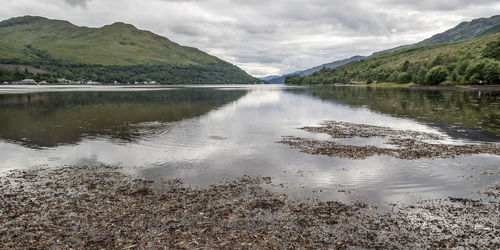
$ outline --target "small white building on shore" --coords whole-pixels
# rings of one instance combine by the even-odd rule
[[[19,83],[29,85],[34,85],[38,83],[33,79],[25,79],[23,80]]]

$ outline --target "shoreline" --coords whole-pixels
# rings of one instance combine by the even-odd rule
[[[407,88],[413,90],[430,90],[437,91],[441,90],[450,91],[476,91],[495,92],[500,91],[500,85],[417,85],[412,83],[408,84],[389,83],[371,84],[343,84],[335,83],[337,84],[323,85],[284,85],[288,86],[317,87],[323,86],[354,87],[382,88]]]
[[[484,91],[486,92],[491,91],[495,92],[500,91],[500,86],[496,85],[486,86],[488,85],[463,85],[455,86],[451,85],[443,86],[438,86],[416,85],[412,85],[408,87],[410,88],[408,89],[418,90],[442,90],[463,91]]]
[[[51,169],[17,170],[0,179],[0,225],[0,245],[6,248],[155,248],[163,247],[174,248],[344,248],[351,247],[374,248],[450,248],[458,247],[485,248],[499,248],[500,244],[497,237],[500,230],[499,221],[491,218],[500,208],[498,197],[493,201],[474,200],[450,197],[446,199],[427,200],[411,206],[395,205],[390,212],[383,212],[361,201],[346,204],[335,201],[324,202],[314,199],[303,201],[292,200],[285,195],[271,191],[264,186],[272,183],[272,178],[245,176],[231,180],[225,180],[206,188],[186,187],[180,179],[138,178],[124,173],[120,167],[100,165],[96,166],[76,166]]]

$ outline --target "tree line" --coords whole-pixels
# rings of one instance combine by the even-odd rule
[[[227,84],[252,83],[256,80],[238,68],[224,61],[201,65],[186,65],[180,66],[176,65],[160,64],[122,65],[100,65],[80,63],[72,63],[51,57],[47,52],[32,47],[27,44],[27,48],[36,59],[29,60],[13,59],[4,59],[0,60],[0,64],[27,65],[32,65],[38,68],[42,67],[51,73],[47,74],[33,74],[22,69],[13,71],[5,70],[0,69],[0,82],[12,82],[30,78],[39,81],[56,82],[56,78],[62,78],[74,81],[96,81],[102,83],[112,83],[116,82],[123,83],[146,82],[155,81],[162,84]]]

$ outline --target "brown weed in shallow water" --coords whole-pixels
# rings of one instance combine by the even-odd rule
[[[369,248],[450,248],[462,246],[468,248],[500,248],[497,235],[500,231],[498,216],[499,207],[498,202],[485,202],[454,198],[425,202],[416,207],[400,207],[394,212],[379,212],[366,204],[359,202],[349,205],[334,201],[324,202],[316,200],[306,201],[295,201],[266,189],[260,185],[271,182],[270,178],[241,177],[233,181],[225,181],[207,188],[184,187],[181,180],[155,180],[130,177],[111,166],[86,166],[43,170],[16,171],[5,177],[0,178],[0,248],[145,248],[334,248],[360,247]]]
[[[302,152],[317,155],[325,155],[333,157],[356,159],[364,159],[376,155],[386,155],[402,159],[439,158],[450,158],[468,154],[489,154],[500,155],[500,144],[477,144],[455,145],[425,142],[428,140],[439,140],[444,139],[440,136],[435,134],[406,130],[396,130],[386,127],[381,127],[369,125],[344,122],[327,121],[318,127],[304,127],[300,129],[313,133],[322,133],[327,134],[336,139],[340,139],[360,137],[364,138],[377,137],[388,138],[387,144],[395,146],[397,148],[384,148],[368,145],[363,146],[342,144],[334,141],[322,141],[291,136],[285,136],[278,142],[298,149]]]

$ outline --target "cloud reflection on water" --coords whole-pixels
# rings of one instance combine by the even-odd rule
[[[299,152],[285,145],[274,143],[283,136],[313,136],[297,128],[304,126],[313,126],[324,120],[337,120],[425,132],[442,133],[439,129],[411,120],[373,112],[366,108],[350,106],[332,101],[323,101],[313,96],[285,91],[280,87],[252,87],[246,95],[202,115],[168,123],[150,123],[150,126],[156,126],[155,133],[148,134],[135,141],[118,141],[107,138],[88,138],[75,144],[43,149],[32,149],[0,141],[1,158],[0,169],[22,168],[32,165],[47,164],[51,166],[95,163],[118,164],[128,167],[133,167],[131,171],[144,176],[163,176],[169,178],[184,178],[187,184],[198,185],[209,185],[223,178],[231,178],[247,175],[273,176],[275,183],[288,183],[291,187],[306,186],[308,190],[323,189],[321,196],[349,201],[363,198],[380,202],[389,201],[406,202],[417,199],[409,195],[438,197],[456,194],[467,196],[480,184],[458,181],[456,175],[472,175],[471,164],[477,163],[477,157],[460,157],[456,159],[428,160],[401,160],[388,157],[372,157],[365,160],[351,160],[309,155]],[[500,158],[493,156],[482,156],[480,162],[485,168],[498,166]],[[301,188],[291,188],[287,192],[294,197],[309,196]],[[358,190],[350,194],[338,192],[344,186]]]

